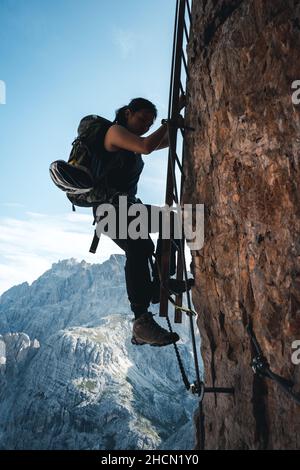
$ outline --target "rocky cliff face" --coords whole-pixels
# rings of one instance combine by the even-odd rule
[[[193,449],[195,437],[191,431],[195,398],[187,394],[182,384],[173,348],[152,348],[148,346],[136,347],[130,343],[132,326],[124,280],[124,255],[112,255],[111,259],[100,265],[91,265],[70,260],[58,262],[30,286],[26,283],[11,289],[0,297],[0,449],[154,449],[160,446],[170,449]],[[182,338],[180,348],[189,376],[194,379],[189,337],[186,325],[176,327]]]
[[[292,104],[292,82],[300,79],[300,2],[295,0],[207,0],[193,3],[193,23],[189,48],[189,69],[187,122],[197,130],[188,134],[187,143],[185,202],[205,203],[205,243],[203,249],[193,253],[193,268],[196,279],[193,301],[199,314],[199,327],[202,339],[202,349],[207,386],[235,386],[235,398],[221,395],[204,397],[206,421],[206,447],[227,449],[300,448],[300,408],[271,381],[254,376],[250,366],[252,352],[245,326],[252,319],[254,330],[272,369],[295,383],[294,391],[300,390],[300,366],[292,363],[292,342],[300,337],[300,211],[299,198],[300,176],[299,156],[300,152],[300,107]]]

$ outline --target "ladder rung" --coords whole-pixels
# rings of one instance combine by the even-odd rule
[[[192,21],[191,16],[191,10],[189,2],[189,0],[186,0],[186,2],[187,10],[190,22]]]
[[[182,94],[185,94],[185,90],[184,89],[181,80],[180,83],[180,90]]]
[[[187,64],[186,58],[183,50],[182,49],[181,54],[183,61],[184,66],[187,78],[189,81],[189,76]]]
[[[187,43],[189,43],[189,35],[185,20],[184,21],[184,29]]]
[[[175,157],[176,161],[178,166],[181,173],[183,173],[183,169],[181,163],[177,154],[176,152]]]

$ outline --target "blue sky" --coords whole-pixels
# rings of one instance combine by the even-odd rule
[[[117,108],[128,103],[131,98],[141,96],[152,100],[157,106],[159,115],[153,131],[167,112],[175,0],[109,0],[53,0],[47,3],[40,0],[0,0],[0,79],[6,83],[6,105],[0,105],[0,150],[1,162],[0,185],[1,190],[0,209],[0,292],[14,284],[27,280],[31,282],[54,262],[71,256],[91,262],[101,262],[113,252],[121,251],[107,240],[100,247],[97,256],[88,254],[92,232],[90,211],[82,208],[75,214],[71,214],[71,207],[63,193],[55,187],[49,177],[48,168],[50,162],[59,158],[67,159],[79,120],[86,114],[96,113],[112,119]],[[167,160],[167,152],[163,150],[144,157],[145,167],[140,181],[138,194],[144,202],[163,205]]]

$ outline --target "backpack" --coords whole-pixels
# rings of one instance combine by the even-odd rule
[[[73,212],[76,206],[85,207],[94,207],[108,200],[112,193],[106,182],[106,177],[113,168],[118,166],[118,159],[107,158],[103,144],[104,138],[107,131],[113,123],[110,121],[97,115],[88,115],[81,120],[78,129],[78,135],[72,144],[72,149],[68,161],[61,160],[57,160],[51,163],[49,169],[51,179],[58,188],[65,192],[72,205]],[[99,242],[99,238],[95,230],[93,239],[89,252],[95,253]],[[94,218],[93,226],[97,220]]]
[[[104,158],[105,150],[103,146],[104,137],[108,129],[113,123],[106,119],[96,115],[90,115],[83,118],[80,122],[78,129],[78,135],[72,144],[72,149],[68,161],[61,160],[57,160],[51,163],[49,169],[51,179],[58,188],[65,192],[72,205],[73,211],[76,211],[74,206],[87,207],[92,207],[105,201],[109,195],[109,189],[106,183],[105,177],[112,168],[112,162]]]

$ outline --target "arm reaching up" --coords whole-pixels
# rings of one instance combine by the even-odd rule
[[[153,133],[146,137],[142,137],[131,132],[124,127],[116,124],[110,127],[106,134],[104,143],[106,150],[113,152],[118,150],[123,149],[147,155],[157,149],[162,141],[167,135],[167,124],[163,124]]]

